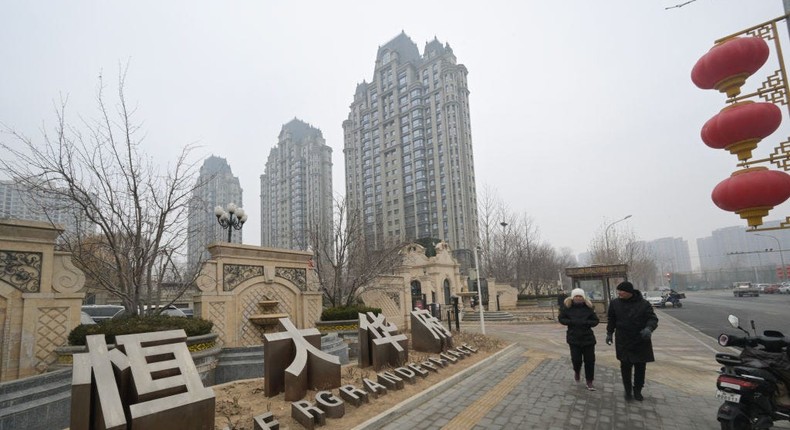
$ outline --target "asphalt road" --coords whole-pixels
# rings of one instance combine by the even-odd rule
[[[790,336],[790,294],[762,294],[758,297],[734,297],[731,290],[716,290],[712,291],[686,292],[686,299],[682,299],[682,308],[666,308],[660,310],[688,324],[706,334],[715,338],[723,332],[734,333],[734,329],[729,324],[727,319],[730,314],[737,316],[740,320],[741,326],[750,330],[750,320],[754,320],[758,333],[768,329],[781,331],[786,335]]]

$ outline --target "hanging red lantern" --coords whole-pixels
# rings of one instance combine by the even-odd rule
[[[748,160],[760,141],[774,132],[780,126],[782,119],[781,110],[775,105],[771,103],[756,103],[748,101],[727,106],[703,125],[701,132],[702,139],[707,146],[717,149],[725,149],[736,155],[740,161]]]
[[[762,224],[762,218],[766,216],[771,209],[790,198],[790,175],[782,171],[770,170],[765,167],[754,167],[740,170],[732,173],[731,177],[719,183],[712,192],[712,201],[720,208],[724,210],[734,212],[747,221],[750,227],[755,227]]]
[[[716,45],[707,53],[700,58],[692,69],[691,78],[695,85],[702,89],[714,89],[727,94],[728,97],[734,97],[740,94],[740,88],[748,77],[755,73],[767,60],[769,53],[769,47],[761,37],[741,37],[726,40]]]

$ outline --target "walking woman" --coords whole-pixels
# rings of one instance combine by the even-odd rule
[[[599,319],[594,310],[592,303],[586,296],[584,290],[579,288],[572,290],[571,296],[565,299],[558,318],[560,323],[567,326],[566,340],[569,345],[574,373],[575,382],[580,382],[580,373],[583,362],[585,374],[586,386],[589,391],[596,391],[593,384],[594,378],[595,352],[596,339],[592,328],[599,324]]]

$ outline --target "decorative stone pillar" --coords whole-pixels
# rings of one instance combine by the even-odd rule
[[[56,240],[63,229],[47,223],[34,221],[0,220],[0,331],[3,341],[0,345],[0,381],[8,381],[41,373],[57,360],[55,349],[66,344],[69,332],[80,323],[80,308],[85,292],[80,292],[85,282],[85,275],[71,263],[70,254],[55,251]]]

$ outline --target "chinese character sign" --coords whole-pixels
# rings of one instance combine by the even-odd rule
[[[71,408],[71,430],[115,429],[184,429],[214,429],[215,397],[212,389],[204,387],[185,342],[187,336],[183,330],[167,331],[117,336],[117,348],[109,351],[103,335],[94,335],[86,337],[88,352],[74,355]]]
[[[415,310],[411,312],[411,327],[413,347],[416,351],[439,353],[447,350],[452,347],[452,335],[441,323],[438,319],[432,316],[428,310]]]
[[[358,363],[361,368],[372,366],[377,371],[389,365],[395,367],[402,366],[408,359],[408,341],[405,335],[399,333],[395,324],[388,324],[382,314],[376,315],[370,312],[366,314],[359,313],[359,354]]]
[[[285,391],[285,400],[292,401],[303,399],[308,389],[321,389],[338,388],[341,384],[341,365],[338,357],[321,351],[320,346],[320,332],[314,328],[301,330],[296,328],[288,318],[281,318],[279,322],[279,328],[285,331],[264,335],[264,394],[269,398]]]

